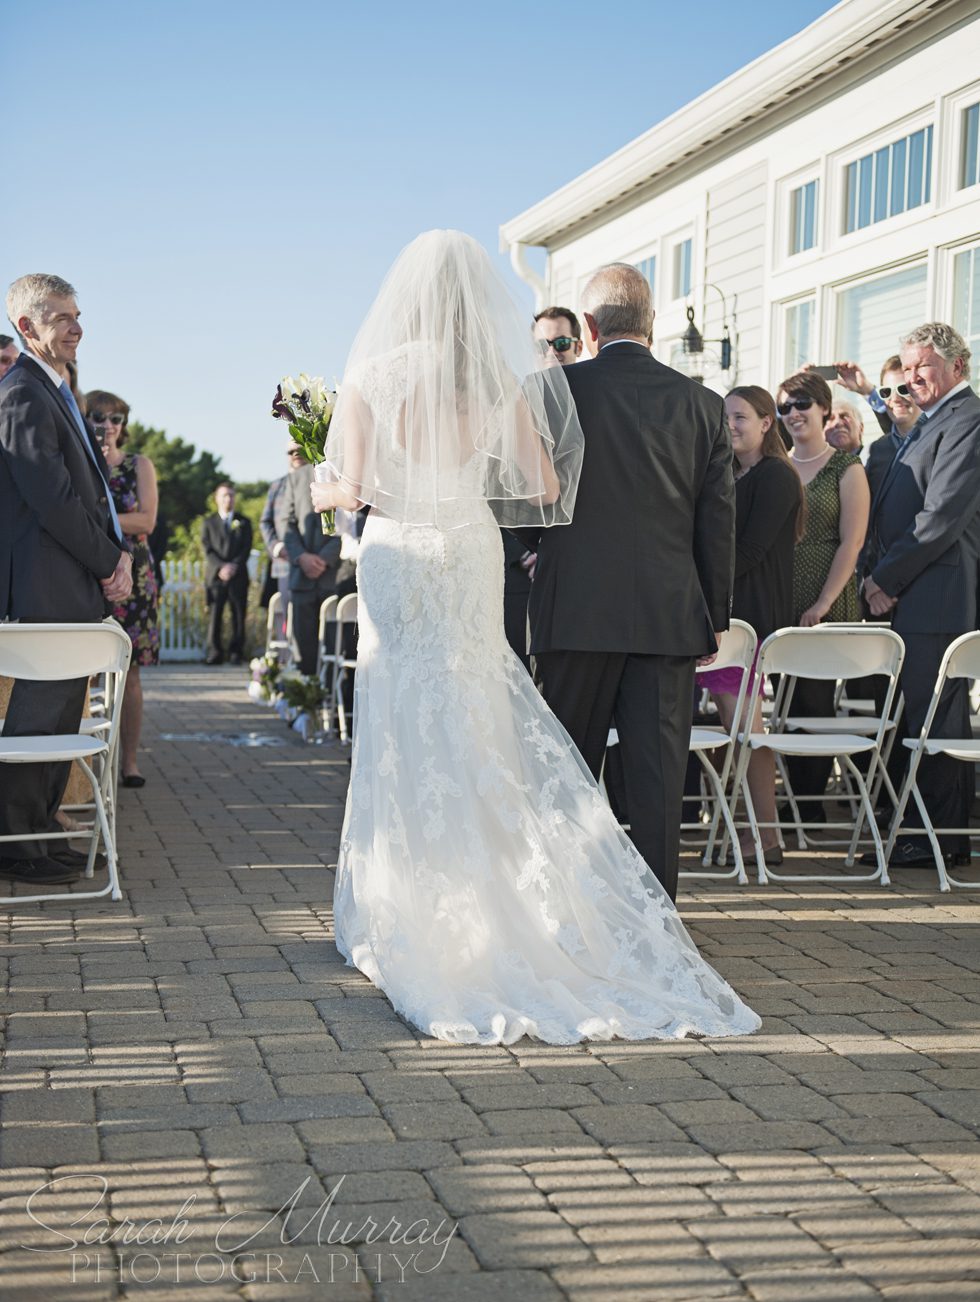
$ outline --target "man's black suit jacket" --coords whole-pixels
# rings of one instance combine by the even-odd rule
[[[698,657],[716,650],[714,632],[729,628],[734,566],[734,492],[731,445],[721,397],[657,361],[645,346],[625,341],[604,347],[595,359],[565,368],[585,436],[584,462],[572,522],[564,526],[519,534],[539,556],[530,601],[533,654],[557,651],[614,652]]]
[[[905,447],[902,459],[894,461],[884,476],[872,503],[866,563],[875,582],[890,596],[899,598],[891,624],[898,633],[939,633],[954,636],[977,628],[980,573],[980,397],[969,387],[950,397],[928,421],[915,442]]]
[[[232,517],[231,527],[227,528],[219,513],[214,513],[204,520],[202,528],[202,542],[205,554],[205,584],[209,589],[218,582],[217,575],[219,568],[226,563],[236,563],[239,569],[228,585],[236,588],[248,586],[247,563],[251,552],[253,531],[251,524],[247,517],[235,511]]]
[[[76,421],[54,383],[28,355],[22,355],[0,383],[0,619],[78,622],[101,621],[110,610],[99,582],[113,574],[122,551],[115,537],[108,506],[108,472],[100,448],[90,439],[96,462],[87,454]]]

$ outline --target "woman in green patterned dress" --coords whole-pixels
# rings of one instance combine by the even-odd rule
[[[794,552],[794,621],[809,628],[823,622],[858,621],[859,613],[856,572],[858,558],[866,538],[870,507],[870,492],[864,469],[857,454],[835,450],[826,440],[825,429],[833,404],[830,387],[821,376],[807,370],[787,378],[779,387],[776,410],[794,445],[790,459],[804,486],[807,516],[805,531]],[[829,758],[793,759],[789,764],[790,781],[797,796],[822,797],[833,765]],[[834,682],[800,679],[793,697],[793,714],[800,716],[833,715]],[[821,803],[807,800],[801,812],[805,820],[820,821],[826,817]]]

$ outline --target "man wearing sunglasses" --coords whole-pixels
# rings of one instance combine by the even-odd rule
[[[583,349],[581,326],[577,317],[570,309],[551,305],[538,313],[534,319],[533,336],[539,343],[546,365],[569,365],[578,361]]]
[[[890,429],[872,443],[867,458],[866,469],[873,498],[895,456],[904,440],[914,427],[921,413],[905,380],[900,356],[894,355],[887,360],[882,368],[879,385],[875,393],[880,400],[891,423]]]

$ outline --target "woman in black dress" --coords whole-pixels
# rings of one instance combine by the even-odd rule
[[[127,402],[107,391],[93,391],[87,394],[88,417],[101,441],[110,472],[110,489],[128,549],[133,557],[133,591],[128,601],[116,607],[112,613],[132,639],[133,653],[123,703],[120,730],[122,786],[142,787],[146,781],[139,771],[137,755],[142,723],[143,697],[140,668],[159,663],[158,585],[147,538],[156,526],[158,499],[156,475],[153,463],[142,454],[125,450],[129,409]]]
[[[770,633],[793,622],[793,559],[795,543],[803,532],[804,514],[802,486],[792,467],[778,427],[776,407],[770,393],[758,386],[739,386],[726,395],[725,406],[733,446],[736,501],[736,551],[732,616],[753,626],[761,643]],[[775,768],[772,752],[762,747],[752,752],[747,777],[758,822],[775,824]],[[709,688],[726,728],[731,726],[741,680],[741,670],[729,668],[698,673],[698,683]],[[767,864],[774,866],[783,860],[776,828],[772,826],[759,829]],[[761,706],[757,707],[750,729],[762,732]],[[743,851],[751,853],[754,845],[747,830],[741,837]]]

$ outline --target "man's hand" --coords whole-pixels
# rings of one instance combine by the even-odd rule
[[[897,599],[886,594],[874,581],[870,576],[864,579],[863,592],[872,615],[877,618],[887,614],[897,605]]]
[[[319,556],[313,553],[305,552],[298,557],[298,563],[305,577],[312,580],[316,580],[323,575],[328,567],[327,563]]]
[[[230,581],[235,575],[238,569],[237,563],[227,562],[218,568],[217,577],[224,582]]]
[[[520,561],[521,568],[526,571],[533,581],[537,560],[537,554],[527,550]]]
[[[721,645],[722,633],[716,631],[714,635],[716,639],[716,651],[709,655],[697,659],[696,664],[698,668],[703,668],[711,665],[717,658],[717,649]]]
[[[838,375],[837,383],[851,391],[866,396],[870,395],[875,387],[870,383],[859,365],[852,361],[841,361],[835,363]]]
[[[130,554],[124,551],[120,555],[117,565],[112,575],[100,582],[105,596],[108,601],[117,604],[128,599],[132,591],[132,559]]]
[[[272,548],[272,558],[278,560],[285,556],[286,552],[285,544],[281,541],[277,541]]]

